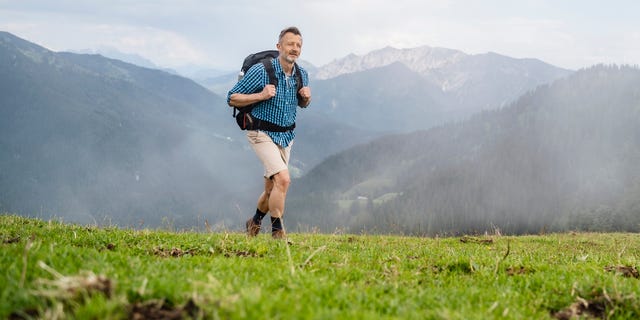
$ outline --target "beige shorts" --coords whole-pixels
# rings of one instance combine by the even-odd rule
[[[264,170],[264,178],[270,178],[274,175],[284,170],[288,170],[288,165],[292,143],[290,143],[288,147],[284,148],[274,143],[270,137],[264,132],[257,130],[251,130],[247,132],[247,138],[255,153],[263,164]]]

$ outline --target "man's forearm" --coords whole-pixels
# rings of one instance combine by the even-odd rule
[[[264,100],[264,96],[260,91],[259,93],[247,94],[234,93],[230,97],[229,101],[229,105],[233,107],[244,107]]]

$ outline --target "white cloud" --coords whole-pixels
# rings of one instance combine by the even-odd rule
[[[196,44],[184,36],[174,31],[142,26],[128,25],[96,24],[81,22],[74,22],[60,23],[60,19],[53,19],[49,18],[36,21],[0,23],[0,28],[12,32],[19,36],[55,51],[75,51],[105,47],[112,47],[124,53],[135,53],[145,57],[162,66],[173,67],[189,64],[210,65],[209,55]]]
[[[170,67],[175,67],[191,63],[204,65],[208,65],[208,55],[194,44],[186,38],[177,33],[166,30],[161,30],[149,27],[99,25],[86,27],[89,32],[95,35],[98,40],[91,44],[92,47],[98,47],[102,45],[110,46],[127,53],[136,53],[148,58],[157,64]]]

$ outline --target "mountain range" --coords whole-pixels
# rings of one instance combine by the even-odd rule
[[[59,216],[75,221],[89,223],[106,219],[124,225],[159,225],[168,221],[175,225],[193,225],[204,219],[221,226],[235,224],[239,212],[251,211],[261,187],[261,169],[242,132],[237,127],[224,97],[215,94],[189,79],[161,70],[142,67],[94,54],[80,54],[51,51],[6,32],[0,32],[0,192],[0,210],[48,217]],[[321,115],[310,115],[298,123],[303,127],[306,120],[310,127],[299,135],[301,157],[293,157],[291,171],[299,175],[325,153],[347,148],[372,137],[369,133],[334,122]]]
[[[237,194],[226,188],[229,181],[251,179],[250,169],[259,170],[248,151],[233,138],[222,133],[236,131],[222,99],[190,80],[158,70],[144,68],[96,55],[55,53],[7,33],[0,34],[0,208],[7,211],[48,217],[57,216],[84,223],[102,222],[106,218],[115,223],[127,225],[160,225],[163,217],[192,225],[198,217],[223,222],[225,213],[235,209]],[[230,163],[249,168],[235,172],[233,178],[225,173]]]
[[[516,59],[494,53],[470,55],[456,50],[424,46],[410,49],[384,48],[362,56],[350,55],[320,67],[316,67],[306,62],[300,64],[309,71],[313,84],[314,108],[310,113],[321,113],[336,122],[373,132],[408,132],[426,128],[445,122],[458,121],[483,110],[491,110],[505,105],[538,86],[568,75],[573,71],[552,66],[536,59]],[[229,74],[203,80],[199,83],[223,96],[236,80],[236,74]]]
[[[312,226],[326,232],[341,230],[348,232],[387,232],[429,235],[445,235],[499,231],[514,234],[567,230],[640,231],[640,170],[637,165],[640,155],[640,69],[626,66],[595,66],[536,89],[503,108],[479,113],[467,120],[407,134],[390,135],[350,149],[330,157],[294,183],[300,186],[290,193],[289,212],[295,212],[289,222],[303,229]]]
[[[105,216],[120,224],[159,224],[168,221],[180,225],[193,225],[204,219],[222,226],[237,225],[251,211],[260,188],[260,167],[232,119],[225,101],[226,93],[207,90],[200,83],[165,71],[142,67],[98,55],[53,52],[4,32],[0,32],[0,112],[2,116],[0,170],[0,210],[43,215],[60,215],[72,220],[91,223]],[[541,85],[569,75],[572,71],[554,67],[533,59],[515,59],[495,54],[469,55],[453,50],[423,47],[403,50],[385,48],[363,57],[349,56],[322,67],[305,66],[312,74],[313,104],[299,113],[297,137],[290,168],[297,180],[293,192],[297,199],[305,199],[319,170],[330,170],[331,160],[378,141],[386,141],[398,135],[463,120],[482,110],[494,110]],[[375,181],[385,190],[391,172]],[[386,192],[384,198],[392,199],[397,192]],[[358,69],[344,69],[350,65],[359,65]],[[305,225],[313,220],[299,220]],[[332,169],[342,172],[339,166]]]

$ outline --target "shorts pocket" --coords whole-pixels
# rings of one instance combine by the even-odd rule
[[[252,144],[260,143],[265,142],[272,141],[270,137],[265,133],[259,130],[248,130],[246,134],[248,141]]]

